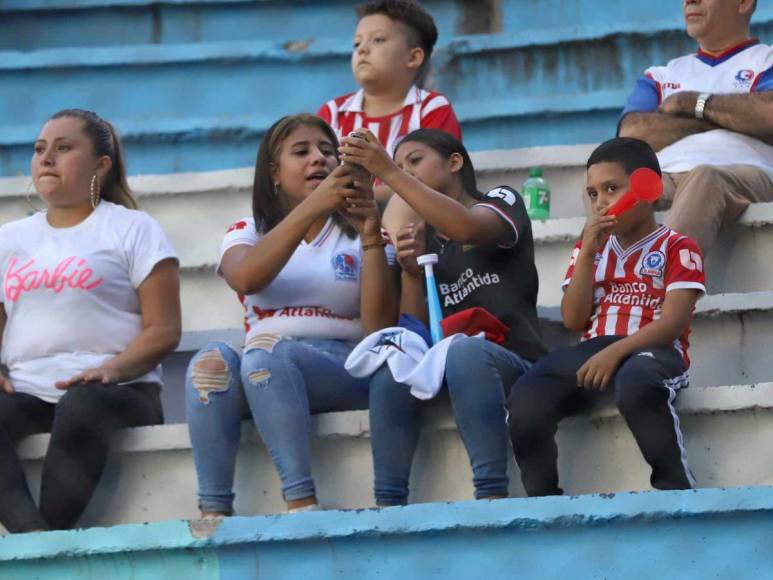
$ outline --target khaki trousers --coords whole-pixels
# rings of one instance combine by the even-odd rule
[[[686,173],[663,173],[664,190],[663,197],[654,205],[657,210],[669,210],[664,223],[669,227],[696,240],[704,253],[708,253],[713,245],[722,226],[732,224],[751,203],[768,202],[773,201],[773,181],[761,170],[751,165],[734,165],[720,166],[700,165]]]

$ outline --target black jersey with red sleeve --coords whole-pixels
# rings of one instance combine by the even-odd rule
[[[428,252],[439,254],[439,261],[434,270],[443,315],[447,316],[474,307],[481,307],[486,309],[510,329],[503,346],[529,360],[534,360],[546,353],[539,326],[537,310],[538,277],[534,260],[534,248],[531,224],[522,197],[514,190],[503,185],[486,193],[474,206],[493,212],[512,229],[512,235],[507,244],[472,245],[443,239],[431,230],[428,233]]]

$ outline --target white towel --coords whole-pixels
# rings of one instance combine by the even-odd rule
[[[453,342],[468,335],[458,333],[446,338],[430,348],[418,334],[401,327],[391,327],[370,334],[357,345],[346,360],[345,367],[352,376],[360,378],[371,376],[386,362],[395,380],[411,387],[410,393],[418,399],[425,400],[433,398],[442,388],[448,351]],[[485,340],[483,332],[475,337]]]

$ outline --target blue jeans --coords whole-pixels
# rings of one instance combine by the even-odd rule
[[[507,461],[509,450],[505,403],[510,386],[531,367],[531,362],[496,344],[477,338],[465,338],[457,341],[449,349],[445,373],[445,382],[458,428],[471,462],[476,499],[508,494]],[[410,395],[409,386],[395,382],[388,367],[384,365],[374,374],[370,383],[370,421],[375,477],[375,498],[379,506],[402,505],[407,503],[411,464],[418,441],[422,411],[428,404]]]
[[[314,496],[316,492],[310,470],[311,414],[327,412],[366,409],[368,404],[367,380],[353,378],[342,366],[353,345],[342,341],[321,339],[282,339],[276,343],[246,350],[241,358],[232,348],[221,342],[210,343],[191,360],[186,377],[186,411],[198,479],[200,510],[232,513],[235,462],[240,439],[242,420],[251,416],[254,421],[279,473],[285,500],[290,501]],[[224,373],[203,372],[196,366],[198,362],[212,358],[224,363]]]

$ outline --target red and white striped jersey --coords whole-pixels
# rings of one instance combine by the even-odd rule
[[[339,139],[357,129],[365,127],[375,135],[392,157],[400,139],[409,133],[420,128],[432,128],[444,130],[461,141],[461,129],[453,109],[447,98],[440,93],[424,90],[414,86],[408,91],[402,108],[394,113],[383,117],[368,117],[364,111],[364,89],[329,101],[321,107],[317,114],[327,122],[335,131]]]
[[[593,311],[581,340],[610,335],[625,336],[633,334],[651,322],[660,318],[663,304],[667,292],[679,289],[694,289],[705,294],[705,277],[702,254],[695,241],[664,226],[660,227],[638,242],[623,250],[615,236],[611,236],[594,257],[594,276]],[[687,355],[689,327],[673,345],[682,355],[689,367],[689,359]],[[581,246],[581,240],[575,247],[563,285],[564,289],[570,283]]]

